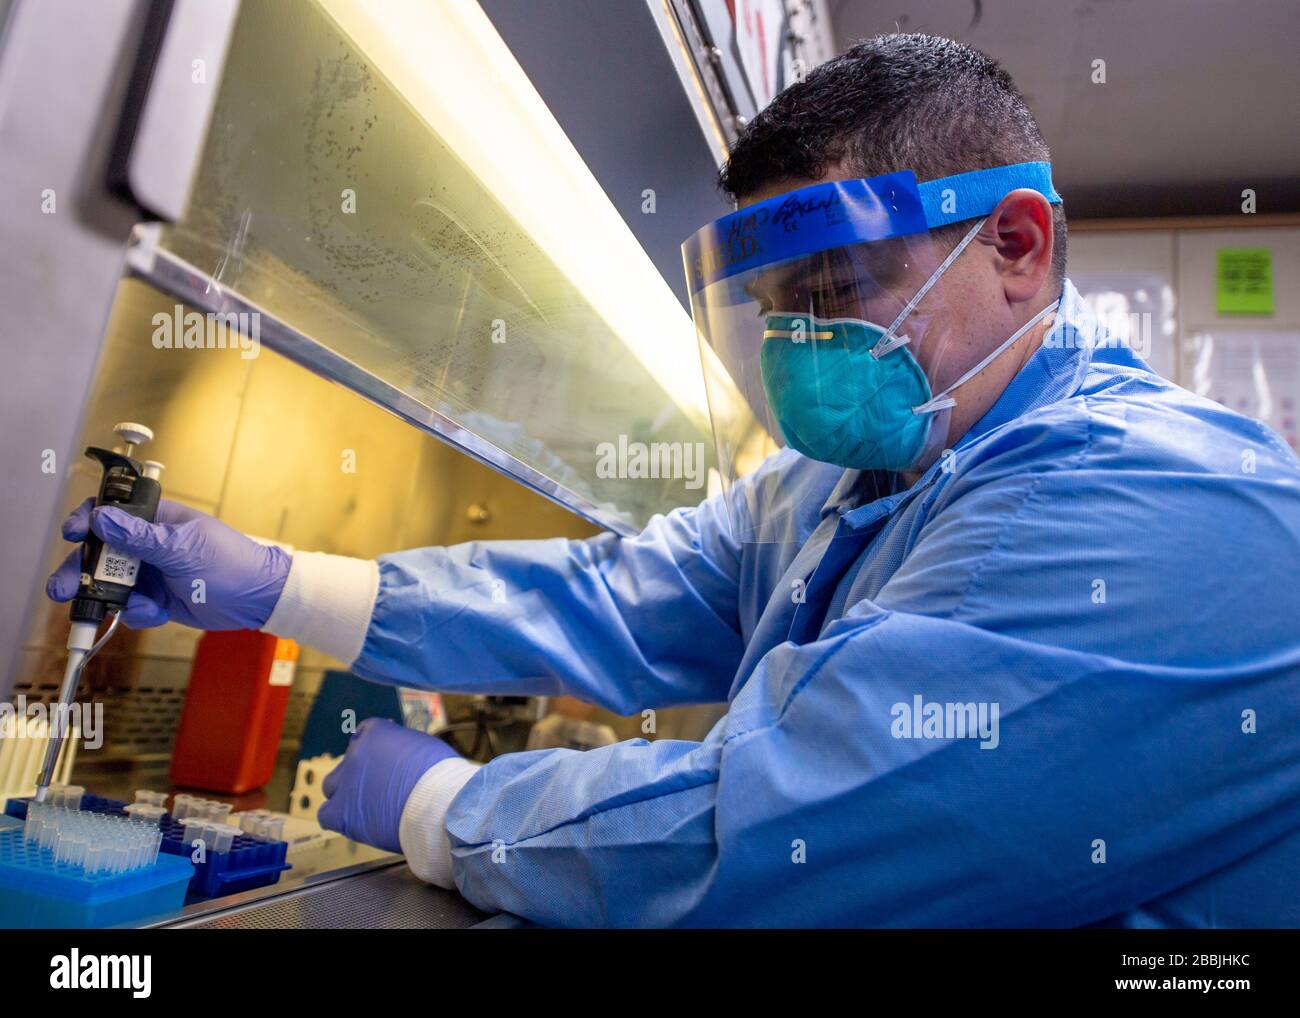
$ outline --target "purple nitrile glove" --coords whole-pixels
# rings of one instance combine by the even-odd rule
[[[273,611],[290,571],[291,555],[282,548],[261,545],[206,513],[167,500],[161,501],[153,524],[108,505],[92,511],[93,499],[86,499],[64,522],[62,532],[65,540],[83,542],[89,527],[110,547],[139,558],[144,565],[123,614],[123,621],[132,628],[146,628],[172,621],[207,630],[261,629]],[[47,595],[57,602],[74,598],[79,583],[81,550],[75,549],[47,581]]]
[[[399,834],[401,818],[409,796],[419,781],[432,766],[445,759],[457,757],[457,753],[443,740],[399,725],[387,719],[370,718],[363,721],[350,741],[344,759],[326,777],[322,787],[328,799],[318,813],[319,824],[348,837],[394,853],[401,853]]]

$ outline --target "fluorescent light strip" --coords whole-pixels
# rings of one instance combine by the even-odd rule
[[[707,403],[690,319],[579,155],[475,0],[367,0],[316,0],[384,75],[416,112],[483,183],[551,259],[678,406],[698,427],[708,428]]]

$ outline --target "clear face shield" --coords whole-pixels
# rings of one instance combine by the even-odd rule
[[[748,206],[701,229],[683,246],[719,464],[733,535],[743,543],[788,540],[786,517],[800,509],[800,498],[826,496],[738,483],[782,444],[811,458],[855,470],[904,472],[924,470],[940,455],[947,441],[954,389],[990,361],[961,335],[962,315],[945,285],[945,273],[975,240],[984,215],[997,204],[986,197],[960,242],[935,239],[932,227],[973,218],[952,211],[947,219],[926,205],[944,196],[922,192],[955,177],[918,186],[910,171],[873,178],[817,184]]]

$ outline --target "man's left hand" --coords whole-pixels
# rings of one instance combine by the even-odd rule
[[[318,818],[321,825],[351,838],[391,852],[400,853],[399,829],[403,811],[413,789],[427,771],[442,760],[459,756],[444,740],[399,725],[386,719],[368,718],[360,724],[340,764],[326,778],[322,786],[328,800],[320,809]]]

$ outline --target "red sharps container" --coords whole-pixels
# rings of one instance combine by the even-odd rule
[[[267,784],[274,769],[299,650],[297,643],[254,630],[204,633],[199,639],[172,759],[171,780],[177,785],[237,795]]]

